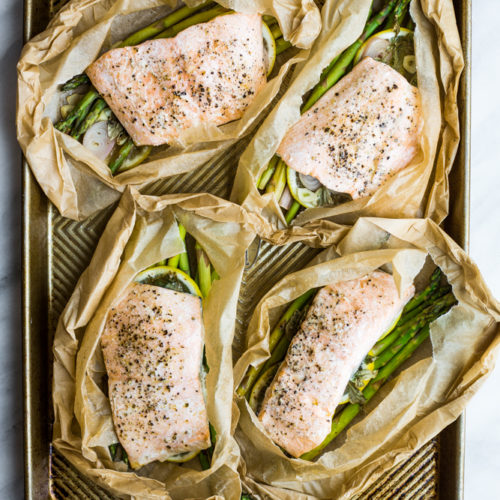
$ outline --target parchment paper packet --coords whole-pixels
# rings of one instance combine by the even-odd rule
[[[312,261],[310,266],[283,279],[263,297],[253,315],[248,330],[248,349],[235,365],[235,387],[239,384],[249,364],[258,364],[267,358],[269,332],[288,303],[311,288],[362,275],[389,262],[400,290],[415,277],[416,288],[423,288],[434,261],[445,274],[459,303],[446,314],[431,324],[431,340],[424,343],[390,381],[382,387],[347,431],[337,437],[314,462],[288,458],[270,439],[246,402],[236,397],[240,415],[236,436],[242,455],[241,472],[244,486],[260,498],[300,499],[311,498],[332,499],[349,498],[361,492],[385,472],[405,459],[459,416],[493,368],[500,344],[500,304],[492,297],[477,268],[466,254],[431,220],[361,218],[338,244],[325,250]],[[337,259],[335,250],[342,256]]]
[[[59,109],[66,95],[59,90],[59,86],[73,76],[80,73],[103,52],[109,49],[117,41],[164,15],[181,3],[174,0],[73,0],[60,10],[44,32],[32,39],[24,48],[18,67],[18,100],[17,123],[18,140],[37,180],[46,194],[64,216],[81,220],[115,201],[128,184],[140,189],[151,182],[183,172],[191,171],[227,149],[239,139],[249,133],[259,117],[277,94],[289,69],[307,54],[292,49],[281,55],[271,78],[241,119],[220,127],[210,126],[190,130],[183,142],[173,146],[156,148],[146,163],[113,177],[107,165],[75,139],[54,129],[53,123],[59,119]],[[277,18],[285,38],[298,47],[309,47],[320,30],[320,14],[313,0],[260,0],[256,2],[241,0],[221,0],[219,4],[237,11],[271,14]],[[191,5],[201,2],[187,1]]]
[[[115,493],[126,498],[205,498],[216,494],[229,499],[239,499],[240,483],[236,470],[240,453],[231,434],[232,390],[232,345],[239,289],[245,262],[245,251],[255,236],[244,211],[238,206],[208,194],[174,195],[159,197],[142,196],[128,188],[101,237],[90,265],[82,275],[59,321],[54,340],[54,367],[53,396],[55,420],[53,438],[54,446],[83,473]],[[118,441],[114,431],[107,391],[106,372],[100,346],[100,338],[110,307],[117,302],[127,286],[138,272],[162,260],[184,251],[184,245],[178,234],[177,220],[200,243],[220,277],[213,285],[203,304],[206,355],[209,367],[206,383],[208,416],[218,435],[211,469],[200,472],[197,458],[182,466],[156,462],[133,472],[128,472],[124,462],[111,462],[108,446]]]
[[[448,212],[448,176],[458,147],[459,129],[457,98],[459,79],[463,66],[463,59],[452,0],[412,0],[411,15],[416,25],[415,38],[418,84],[421,93],[424,124],[419,153],[411,163],[371,196],[332,207],[319,207],[301,212],[292,223],[310,233],[315,231],[307,225],[315,219],[329,219],[335,222],[353,224],[359,216],[370,216],[400,218],[427,216],[440,223]],[[285,93],[257,131],[249,145],[241,156],[231,198],[262,217],[263,236],[271,242],[286,239],[289,232],[281,209],[271,193],[261,195],[257,189],[256,184],[289,128],[299,119],[303,96],[316,85],[324,68],[339,54],[356,40],[363,31],[372,0],[327,0],[322,10],[322,31],[310,51],[310,56],[294,69],[292,81]]]

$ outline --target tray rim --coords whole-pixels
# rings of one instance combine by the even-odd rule
[[[51,207],[23,157],[22,166],[23,254],[22,287],[23,340],[24,472],[25,499],[32,500],[49,497],[50,437],[50,422],[43,423],[37,416],[50,414],[50,395],[45,383],[48,377],[37,376],[40,371],[51,374],[49,363],[44,367],[37,353],[49,352],[48,339],[48,269],[49,259],[47,250],[52,235],[48,232]],[[461,138],[458,154],[450,174],[459,184],[461,190],[450,199],[450,214],[442,224],[445,229],[465,251],[469,251],[470,162],[471,78],[471,41],[472,21],[470,0],[453,0],[464,54],[465,65],[461,79],[459,93],[459,103]],[[438,496],[452,500],[462,500],[464,487],[465,425],[465,412],[439,434],[439,456],[446,452],[446,460],[439,460]],[[37,28],[46,25],[49,19],[48,9],[39,8],[42,0],[24,0],[24,41],[26,42],[37,33]],[[40,441],[46,437],[47,446],[40,446]],[[40,482],[39,477],[44,473],[46,480]]]

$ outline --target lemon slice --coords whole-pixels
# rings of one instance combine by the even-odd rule
[[[353,64],[357,64],[363,57],[371,57],[378,60],[383,59],[386,51],[391,42],[394,38],[396,34],[393,29],[388,29],[372,35],[360,48],[356,54]],[[398,35],[398,37],[402,37],[412,35],[413,32],[405,28],[400,28]]]
[[[299,187],[298,178],[297,180],[298,175],[296,171],[289,167],[287,167],[287,183],[291,194],[294,199],[301,205],[307,208],[312,208],[316,207],[320,205],[321,197],[321,188],[315,191],[312,191],[308,189],[303,187]]]
[[[393,331],[400,319],[402,313],[400,313],[395,319],[391,325],[387,330],[378,340],[379,341],[386,337],[387,335]]]
[[[198,451],[193,451],[180,454],[168,458],[164,461],[170,462],[177,463],[184,463],[189,461],[196,457],[200,452],[200,450],[196,450]]]
[[[202,297],[201,291],[195,281],[192,279],[185,273],[179,269],[167,266],[157,266],[145,270],[139,273],[135,278],[136,283],[149,284],[175,290],[183,293],[187,293],[201,297]]]
[[[267,72],[267,76],[269,76],[273,70],[276,58],[276,47],[275,40],[270,29],[266,23],[262,21],[262,31],[264,46],[264,51],[265,65]]]
[[[151,152],[153,147],[149,146],[142,146],[140,147],[134,147],[134,148],[117,171],[117,173],[123,172],[137,166],[145,161]]]

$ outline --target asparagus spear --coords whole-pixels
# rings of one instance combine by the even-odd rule
[[[313,90],[310,96],[302,108],[302,112],[306,111],[310,108],[346,73],[347,69],[352,62],[358,50],[363,44],[381,25],[394,8],[398,0],[390,0],[384,9],[378,13],[367,23],[361,36],[349,47],[343,52],[326,76]]]
[[[206,1],[194,7],[185,6],[169,14],[165,17],[136,32],[131,35],[118,45],[118,47],[124,47],[136,45],[152,38],[178,23],[189,17],[193,14],[206,7],[214,3],[210,1]]]
[[[65,119],[59,121],[55,126],[55,128],[64,133],[70,133],[72,126],[76,123],[76,124],[81,123],[87,114],[95,100],[99,98],[99,95],[96,89],[91,88],[83,97],[76,107],[71,111]]]
[[[180,255],[182,254],[178,254],[168,259],[168,263],[166,264],[170,267],[174,267],[175,268],[179,267]],[[183,242],[185,242],[186,233],[186,229],[183,225],[179,223],[178,225],[179,235]]]
[[[274,192],[278,202],[286,186],[286,165],[283,160],[279,159],[276,168],[272,177],[266,188],[266,193]]]
[[[90,111],[79,125],[74,127],[76,129],[71,132],[72,137],[79,139],[98,119],[102,112],[107,106],[106,102],[102,98],[98,98],[94,103]]]
[[[183,252],[179,257],[179,269],[189,275],[190,275],[190,271],[189,260],[187,252]]]
[[[209,21],[214,18],[224,13],[228,12],[228,10],[218,5],[211,9],[197,13],[186,19],[170,27],[156,35],[153,39],[168,38],[173,37],[185,29],[191,26]]]
[[[211,272],[211,264],[206,254],[200,244],[196,242],[195,246],[197,257],[197,262],[198,284],[203,297],[203,299],[207,297],[212,285]]]
[[[129,137],[126,141],[120,148],[114,158],[108,166],[113,174],[116,172],[126,159],[134,146],[133,140]]]
[[[278,56],[292,46],[291,42],[285,40],[285,39],[281,37],[275,40],[276,47],[276,55]]]
[[[288,210],[285,216],[285,220],[287,224],[290,224],[291,222],[295,217],[301,206],[295,199],[292,204]]]
[[[412,330],[417,331],[422,328],[428,323],[433,321],[442,315],[442,311],[454,304],[455,299],[452,293],[450,293],[432,303],[422,311],[420,315],[412,320],[398,326],[387,336],[375,344],[369,353],[372,356],[376,356],[380,354],[398,338],[402,334]]]
[[[275,170],[277,162],[278,162],[279,158],[276,154],[271,159],[268,164],[268,166],[261,176],[261,177],[258,183],[258,189],[264,189],[271,178]]]
[[[272,354],[280,340],[283,338],[286,324],[291,318],[295,312],[301,309],[315,293],[317,289],[312,289],[295,299],[285,312],[273,330],[269,338],[269,350]],[[248,393],[263,370],[266,363],[264,363],[257,367],[250,366],[241,383],[237,390],[238,395],[244,396]]]
[[[362,392],[366,401],[370,400],[387,380],[392,373],[404,363],[413,353],[429,336],[429,327],[427,324],[415,337],[411,339],[401,351],[397,354],[381,369],[377,375],[367,386]],[[339,435],[358,414],[362,406],[359,404],[348,404],[339,415],[333,419],[331,431],[322,443],[317,447],[301,456],[303,460],[313,460],[335,437]]]
[[[90,81],[88,77],[85,73],[83,73],[74,76],[62,85],[61,90],[64,91],[74,90],[75,89],[82,85],[88,84],[91,82]]]
[[[429,284],[424,290],[412,298],[405,306],[403,310],[403,315],[407,312],[417,307],[429,297],[436,289],[439,284],[440,278],[441,280],[442,273],[439,267],[436,267],[431,276]]]
[[[410,0],[400,0],[400,2],[393,11],[388,18],[384,26],[384,29],[392,29],[396,27],[400,27],[401,26],[408,11]]]

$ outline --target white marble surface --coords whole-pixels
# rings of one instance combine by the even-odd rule
[[[0,149],[1,153],[0,172],[0,218],[4,224],[0,235],[0,445],[0,499],[18,499],[23,497],[22,428],[22,368],[21,345],[21,283],[21,204],[20,153],[16,145],[14,125],[15,103],[15,66],[22,44],[22,0],[0,0],[0,7],[0,95],[2,106],[0,118]],[[474,3],[473,22],[473,100],[471,230],[471,255],[484,272],[486,280],[496,296],[500,298],[500,242],[499,205],[500,181],[499,155],[500,133],[499,119],[500,111],[500,94],[498,90],[500,79],[500,35],[496,21],[496,0],[485,0]],[[465,500],[487,500],[500,498],[500,399],[497,394],[500,383],[500,369],[497,369],[472,402],[467,412],[465,479]]]

